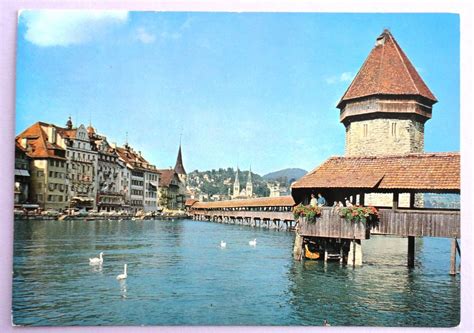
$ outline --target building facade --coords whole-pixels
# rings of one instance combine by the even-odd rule
[[[87,209],[85,210],[96,209],[97,188],[96,183],[98,160],[98,152],[92,149],[92,145],[86,127],[82,124],[74,128],[70,117],[65,128],[63,128],[52,125],[51,130],[56,133],[51,135],[50,140],[54,140],[59,145],[66,150],[67,166],[68,205],[70,208]]]
[[[96,205],[98,211],[115,212],[125,211],[125,198],[120,184],[122,168],[121,163],[119,163],[119,157],[116,151],[108,142],[105,136],[99,135],[91,125],[87,129],[93,151],[96,151],[98,160],[97,165],[97,173],[95,186],[97,190]]]
[[[18,135],[16,138],[16,142],[26,153],[30,159],[29,172],[30,176],[29,195],[29,199],[30,203],[38,204],[41,209],[51,209],[60,211],[68,207],[68,186],[66,177],[67,171],[67,167],[66,150],[57,143],[56,129],[53,125],[41,122],[37,122]]]
[[[130,178],[130,187],[129,195],[130,209],[132,213],[158,211],[158,186],[160,179],[159,170],[153,165],[148,162],[142,155],[140,151],[136,151],[127,144],[125,146],[116,148],[116,152],[127,167]],[[121,185],[123,189],[126,182],[126,177]],[[124,169],[122,175],[126,176],[127,174]]]
[[[14,181],[15,179],[14,188],[14,204],[17,205],[23,204],[28,202],[29,198],[30,174],[29,172],[30,168],[30,159],[25,148],[24,148],[17,142],[15,142],[15,162]]]

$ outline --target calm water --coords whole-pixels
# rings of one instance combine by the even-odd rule
[[[356,269],[342,267],[337,263],[295,262],[291,259],[294,234],[239,226],[182,220],[173,222],[157,221],[98,221],[94,222],[72,221],[15,221],[14,273],[13,278],[13,318],[16,325],[321,325],[325,318],[333,325],[408,326],[455,326],[459,323],[460,303],[460,278],[448,276],[450,240],[430,238],[416,240],[417,268],[411,271],[406,268],[407,239],[379,237],[363,242],[364,266]],[[99,251],[104,251],[104,264],[100,268],[89,267],[88,258],[98,256]],[[128,264],[129,276],[124,284],[114,278],[122,271],[124,262]],[[256,237],[258,245],[253,249],[247,242]],[[222,249],[218,246],[221,240],[227,241],[227,248]]]

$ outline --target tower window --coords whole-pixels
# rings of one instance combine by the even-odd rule
[[[397,125],[396,123],[392,123],[391,126],[391,133],[392,137],[396,137],[397,135]]]
[[[364,124],[363,127],[363,136],[366,137],[368,136],[368,124]]]

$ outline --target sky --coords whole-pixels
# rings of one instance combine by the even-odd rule
[[[459,15],[452,14],[231,13],[91,11],[22,11],[18,21],[16,96],[16,134],[38,121],[64,125],[70,115],[74,124],[92,125],[98,132],[107,136],[109,142],[123,145],[126,141],[160,169],[174,166],[181,137],[184,166],[187,171],[235,167],[249,169],[261,175],[284,168],[295,167],[311,170],[330,157],[344,154],[345,130],[339,119],[337,104],[374,45],[376,39],[384,28],[388,28],[439,102],[434,105],[433,116],[425,125],[425,152],[460,151],[459,56]]]

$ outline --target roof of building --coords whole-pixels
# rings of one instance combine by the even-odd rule
[[[199,201],[195,199],[186,199],[185,204],[185,206],[190,206],[188,207],[192,206],[197,202]]]
[[[177,159],[174,170],[179,174],[186,174],[182,160],[181,144],[180,143]]]
[[[132,168],[141,169],[150,172],[155,173],[159,172],[154,165],[150,164],[141,154],[140,152],[137,152],[130,147],[131,146],[126,145],[125,147],[116,147],[115,149],[119,157],[127,164]]]
[[[29,157],[34,158],[45,158],[66,159],[56,153],[60,151],[63,156],[65,151],[62,147],[61,147],[48,141],[48,136],[46,132],[45,133],[45,128],[55,125],[52,125],[40,122],[37,122],[26,129],[16,137],[15,141],[21,146],[21,141],[23,138],[27,139],[27,146],[26,150]]]
[[[219,201],[203,202],[196,202],[192,207],[198,209],[221,208],[226,208],[249,207],[261,207],[266,206],[270,207],[283,206],[294,206],[295,204],[294,199],[290,196],[284,196],[280,197],[265,197],[248,199],[230,200]]]
[[[342,108],[346,101],[354,99],[376,95],[409,95],[421,96],[433,102],[433,104],[437,102],[436,98],[429,89],[396,41],[390,32],[386,29],[378,38],[374,47],[338,104],[338,108]]]
[[[332,157],[291,185],[292,189],[311,188],[323,189],[328,188],[361,188],[377,190],[411,189],[420,190],[439,190],[460,191],[460,153],[421,153],[417,154],[398,155],[378,157]]]
[[[162,187],[168,187],[170,186],[172,181],[175,176],[177,177],[177,174],[175,170],[173,169],[158,169],[160,170],[156,170],[160,173],[159,186]]]

